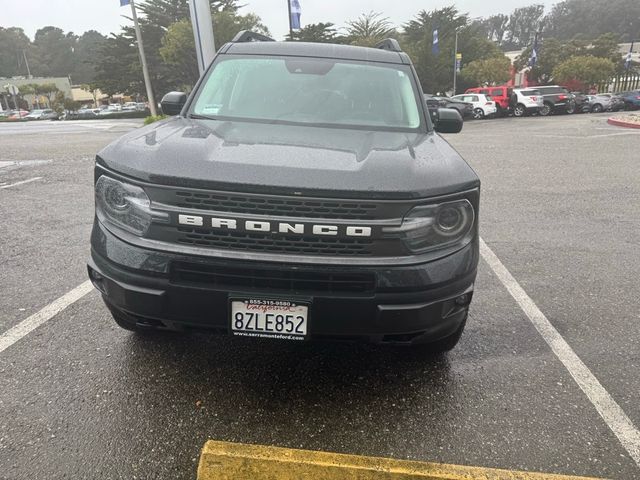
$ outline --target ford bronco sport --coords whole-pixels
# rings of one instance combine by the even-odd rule
[[[161,101],[164,112],[175,116],[124,135],[97,154],[95,173],[96,212],[87,273],[120,327],[135,331],[204,329],[233,335],[297,341],[327,339],[427,346],[441,352],[454,347],[464,329],[472,296],[479,254],[478,217],[480,180],[471,168],[437,132],[456,133],[463,127],[457,111],[440,109],[433,121],[426,110],[415,69],[395,40],[385,40],[376,48],[278,41],[243,31],[221,49],[190,95],[172,91]]]

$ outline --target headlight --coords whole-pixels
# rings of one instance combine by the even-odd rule
[[[166,215],[159,212],[153,212],[150,207],[150,201],[143,189],[137,186],[125,183],[103,175],[98,180],[95,187],[96,213],[100,221],[104,223],[110,223],[136,235],[142,236],[146,233],[154,217]]]
[[[472,238],[475,215],[473,207],[467,199],[435,205],[420,206],[413,209],[404,219],[401,227],[385,227],[384,232],[389,236],[396,237],[400,236],[411,251],[415,253],[420,253],[441,248],[468,243]]]

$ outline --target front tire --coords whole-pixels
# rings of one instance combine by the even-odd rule
[[[604,110],[602,105],[600,104],[595,104],[592,108],[591,112],[592,111],[594,113],[600,113]]]
[[[520,118],[525,116],[526,114],[526,108],[524,105],[520,104],[517,104],[513,111],[514,115],[514,116]]]
[[[485,116],[485,115],[484,111],[480,108],[476,108],[473,112],[473,118],[477,120],[483,119]]]
[[[540,110],[539,114],[542,116],[549,116],[552,112],[552,105],[548,103],[545,103],[543,107]]]

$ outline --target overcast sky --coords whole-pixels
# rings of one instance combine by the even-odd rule
[[[2,0],[2,14],[0,21],[1,27],[20,26],[32,39],[36,29],[49,25],[57,26],[66,31],[72,31],[79,34],[92,28],[106,34],[118,31],[120,25],[128,21],[121,16],[130,13],[129,7],[119,7],[119,0]],[[353,19],[362,13],[372,11],[381,12],[399,26],[423,9],[430,10],[450,5],[452,1],[396,0],[300,0],[302,11],[302,23],[332,22],[339,27],[344,26],[346,20]],[[287,0],[243,0],[238,3],[248,5],[243,9],[244,13],[251,11],[257,13],[276,38],[281,39],[288,31]],[[514,8],[535,3],[543,3],[549,8],[555,1],[549,0],[459,0],[453,3],[463,12],[467,12],[473,17],[486,16],[496,13],[510,13]]]

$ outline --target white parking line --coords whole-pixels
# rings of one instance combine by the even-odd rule
[[[480,251],[483,258],[509,292],[549,346],[568,371],[629,454],[640,468],[640,432],[617,403],[559,333],[484,241],[480,238]]]
[[[27,318],[4,333],[0,337],[0,353],[45,323],[53,317],[92,291],[93,287],[90,281],[86,281],[75,288],[57,299],[36,313]]]
[[[33,182],[41,179],[44,177],[35,177],[30,179],[22,181],[17,182],[12,184],[0,186],[0,189],[4,189],[9,188],[16,186]]]

